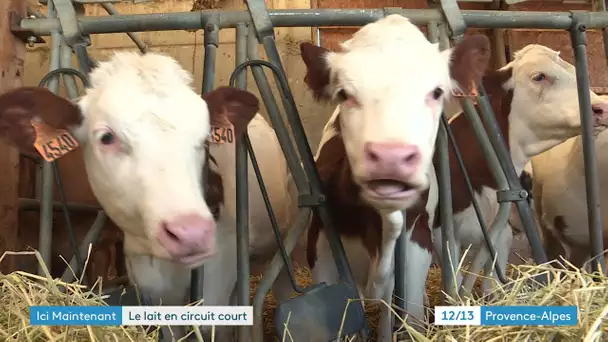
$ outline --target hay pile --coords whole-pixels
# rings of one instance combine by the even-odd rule
[[[87,290],[84,286],[77,283],[66,284],[58,279],[52,279],[49,272],[45,269],[46,277],[31,274],[19,271],[6,275],[0,273],[0,326],[0,341],[126,341],[157,341],[155,332],[147,336],[142,327],[128,326],[48,326],[29,326],[29,306],[36,305],[67,306],[99,306],[106,305],[100,296],[101,286],[93,286],[93,290]],[[0,259],[0,264],[6,255],[35,255],[41,265],[43,265],[39,252],[6,252]]]
[[[519,265],[512,267],[510,275],[511,282],[507,290],[504,285],[497,286],[493,294],[494,299],[458,298],[449,299],[451,305],[575,305],[579,307],[579,324],[572,327],[537,327],[505,326],[483,327],[479,326],[459,327],[437,327],[430,324],[423,334],[403,325],[400,330],[417,341],[581,341],[589,342],[606,340],[603,333],[608,331],[608,277],[593,275],[566,264],[563,269],[554,268],[549,265]],[[29,341],[156,341],[156,333],[146,336],[142,327],[29,327],[29,305],[87,305],[94,306],[105,305],[100,295],[100,286],[95,286],[92,292],[77,283],[66,284],[61,281],[17,271],[8,275],[0,275],[0,329],[0,340]],[[432,268],[426,285],[432,307],[440,304],[442,294],[439,268]],[[264,317],[266,341],[277,341],[272,320],[273,310],[277,303],[269,293],[265,306]],[[371,328],[377,327],[379,305],[385,303],[367,301],[366,310]],[[310,285],[310,271],[304,268],[296,269],[297,282],[304,286]],[[534,278],[542,274],[551,274],[554,280],[547,286],[530,286]],[[252,297],[260,278],[251,277]],[[11,253],[33,255],[41,260],[38,252]]]
[[[479,306],[489,305],[500,306],[525,305],[559,306],[576,305],[579,309],[579,321],[577,326],[558,327],[554,326],[467,326],[457,327],[428,325],[424,333],[417,332],[413,328],[405,326],[403,319],[399,335],[407,334],[415,341],[459,342],[464,341],[580,341],[588,342],[608,340],[603,334],[608,331],[608,276],[596,276],[580,270],[570,264],[560,265],[561,269],[548,264],[543,265],[517,265],[510,268],[508,274],[511,283],[504,285],[497,284],[495,289],[490,295],[483,298],[468,297],[464,298],[448,298],[449,304]],[[440,305],[443,294],[441,286],[441,274],[439,268],[434,267],[430,270],[427,282],[427,291],[431,307]],[[278,341],[277,337],[270,337],[274,332],[274,326],[272,322],[272,308],[277,304],[270,295],[265,312],[265,329],[268,341]],[[366,312],[370,326],[374,330],[378,323],[378,315],[379,305],[386,305],[379,300],[375,306],[372,301],[366,301]],[[298,282],[302,285],[310,285],[310,272],[305,269],[297,272]],[[533,281],[537,275],[551,274],[553,281],[545,287]],[[370,341],[375,341],[375,333]],[[298,342],[296,337],[294,342]]]
[[[558,327],[554,326],[509,326],[429,327],[426,337],[418,336],[417,341],[558,341],[602,341],[607,340],[603,333],[608,332],[608,279],[605,275],[597,276],[579,269],[568,263],[563,263],[557,268],[550,264],[536,265],[524,265],[512,266],[515,274],[510,276],[510,284],[497,286],[491,295],[480,299],[466,298],[453,298],[449,299],[450,304],[459,305],[479,305],[510,306],[517,305],[560,306],[574,305],[578,307],[579,325]],[[550,275],[552,281],[546,286],[542,286],[533,280],[540,275]],[[491,296],[495,299],[487,299]]]

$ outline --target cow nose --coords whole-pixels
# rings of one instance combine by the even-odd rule
[[[380,173],[393,173],[398,174],[404,177],[408,177],[416,171],[421,162],[421,154],[418,146],[410,144],[396,143],[378,143],[368,142],[365,146],[365,160],[367,169],[371,174]]]
[[[608,111],[608,103],[606,103],[602,102],[604,103],[594,104],[592,106],[592,111],[594,115],[599,116],[605,116]]]
[[[169,253],[172,258],[176,261],[188,264],[191,261],[201,259],[212,256],[215,252],[215,235],[216,227],[215,222],[212,217],[206,218],[198,214],[186,214],[175,217],[171,220],[163,221],[158,232],[158,239],[161,244]]]

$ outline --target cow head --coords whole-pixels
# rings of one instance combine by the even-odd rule
[[[390,15],[385,18],[364,26],[349,39],[341,44],[342,52],[333,52],[309,43],[302,43],[301,48],[302,56],[307,68],[305,80],[317,99],[336,101],[340,108],[335,128],[342,136],[355,183],[360,186],[362,197],[375,207],[396,209],[403,208],[416,201],[420,193],[429,186],[427,171],[431,165],[437,131],[444,101],[456,88],[468,94],[485,73],[490,57],[489,39],[482,35],[471,36],[454,48],[440,52],[438,44],[430,43],[419,29],[406,18],[399,15]]]
[[[259,109],[259,102],[255,96],[245,91],[229,88],[218,88],[201,98],[191,87],[191,75],[172,58],[159,54],[117,53],[92,71],[90,75],[91,86],[77,103],[73,103],[42,88],[20,88],[0,96],[0,134],[15,144],[23,151],[32,152],[35,132],[29,120],[37,119],[56,129],[69,129],[83,147],[86,169],[91,186],[100,204],[112,219],[125,232],[125,249],[127,253],[148,254],[175,261],[188,267],[195,267],[215,253],[215,221],[202,193],[201,179],[205,153],[204,146],[209,134],[211,125],[222,125],[229,121],[237,132],[242,132]]]
[[[502,85],[504,89],[512,92],[511,108],[509,118],[511,147],[515,160],[521,160],[521,165],[515,165],[521,169],[530,158],[555,146],[572,137],[581,133],[581,124],[575,68],[559,56],[559,52],[538,44],[530,44],[515,53],[512,61],[498,71],[508,75]],[[591,100],[595,126],[602,129],[608,121],[608,102],[591,91]]]

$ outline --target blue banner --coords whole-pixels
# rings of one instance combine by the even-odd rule
[[[122,317],[122,307],[118,306],[30,306],[30,325],[63,326],[82,326],[87,325],[102,326],[121,325],[123,320]]]
[[[481,306],[481,310],[480,325],[485,326],[507,326],[530,325],[561,326],[572,326],[578,324],[578,312],[576,306]]]

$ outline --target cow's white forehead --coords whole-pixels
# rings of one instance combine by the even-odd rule
[[[194,90],[192,86],[192,75],[178,64],[175,59],[158,53],[149,53],[142,55],[130,52],[117,52],[108,60],[100,63],[90,74],[91,87],[81,101],[86,102],[85,113],[89,122],[100,120],[107,121],[117,129],[134,132],[140,127],[154,127],[164,132],[177,131],[183,134],[187,132],[196,135],[204,134],[208,130],[209,120],[206,104]]]
[[[560,52],[551,49],[545,46],[537,44],[529,44],[513,54],[515,59],[505,66],[505,68],[512,67],[518,67],[526,69],[530,69],[530,71],[540,71],[553,69],[556,71],[564,71],[570,74],[574,74],[575,70],[574,66],[561,58],[560,56]]]
[[[381,49],[396,46],[410,45],[413,49],[419,45],[423,47],[431,45],[421,31],[407,18],[397,14],[393,14],[362,27],[361,29],[354,33],[352,37],[341,44],[342,49],[346,52],[357,49],[367,48],[376,49]]]
[[[347,88],[349,84],[356,84],[358,89],[367,93],[377,92],[383,94],[391,88],[406,88],[410,85],[415,85],[417,89],[428,91],[428,88],[437,86],[439,81],[446,86],[450,84],[449,75],[449,67],[440,52],[437,44],[430,43],[420,29],[403,16],[395,14],[367,25],[363,27],[348,40],[341,44],[342,51],[337,53],[328,53],[327,62],[330,67],[332,82],[338,81]],[[374,67],[365,67],[372,64]]]

